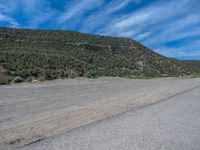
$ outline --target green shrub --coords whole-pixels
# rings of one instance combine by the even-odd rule
[[[144,73],[140,73],[140,74],[136,76],[136,78],[141,79],[146,79],[147,78]]]
[[[200,74],[195,74],[191,77],[194,78],[200,78]]]
[[[86,77],[91,78],[95,78],[99,75],[98,74],[96,70],[90,70],[86,72],[85,75]]]

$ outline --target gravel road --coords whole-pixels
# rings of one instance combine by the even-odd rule
[[[199,97],[199,93],[200,79],[177,79],[173,78],[146,80],[137,80],[114,78],[101,78],[92,80],[85,79],[61,80],[49,82],[29,84],[23,84],[8,86],[0,86],[0,149],[78,149],[157,149],[199,149],[198,141],[200,141],[198,128],[200,130],[200,113],[199,109],[200,104]]]
[[[35,150],[100,150],[199,150],[200,148],[200,88],[196,88],[191,91],[181,94],[162,102],[149,106],[144,107],[139,109],[133,109],[125,113],[109,118],[103,120],[78,129],[72,131],[67,133],[61,134],[26,147],[23,147],[24,150],[30,149]]]

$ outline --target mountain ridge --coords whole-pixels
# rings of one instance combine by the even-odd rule
[[[115,76],[137,78],[147,78],[173,76],[185,76],[193,74],[194,72],[187,64],[175,59],[165,57],[155,52],[136,41],[132,39],[123,37],[116,37],[87,34],[75,31],[55,30],[17,29],[13,28],[0,27],[0,50],[1,54],[0,59],[0,67],[2,67],[5,75],[12,79],[17,76],[19,76],[26,80],[41,79],[41,80],[63,78],[82,77]]]

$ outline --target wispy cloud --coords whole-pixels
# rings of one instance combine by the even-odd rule
[[[40,25],[51,20],[55,17],[56,17],[57,12],[58,11],[50,6],[50,2],[47,0],[30,0],[32,1],[26,0],[21,0],[21,4],[24,12],[25,17],[27,20],[27,26],[29,27],[36,28]]]
[[[160,45],[161,44],[171,41],[181,39],[200,34],[199,29],[200,21],[199,23],[200,17],[200,12],[195,12],[195,14],[192,14],[181,17],[172,22],[166,23],[163,25],[157,25],[157,28],[153,29],[154,30],[154,34],[151,38],[145,39],[145,42],[148,44],[155,44],[155,41],[153,40],[157,39],[157,41]],[[159,30],[159,34],[156,34],[156,29]],[[164,30],[161,29],[166,29]]]
[[[0,22],[5,22],[9,23],[12,27],[15,27],[19,26],[18,22],[14,19],[10,17],[6,16],[2,14],[0,14]]]
[[[65,8],[65,10],[60,12],[59,16],[57,17],[57,21],[62,25],[67,25],[70,21],[74,23],[74,27],[75,26],[77,22],[79,23],[80,22],[83,20],[85,13],[87,13],[87,12],[95,9],[99,7],[104,4],[104,1],[102,0],[74,0],[76,1],[71,1],[69,4],[67,1]],[[77,20],[78,18],[78,21]]]
[[[11,12],[16,8],[14,7],[16,6],[14,2],[12,6],[11,3],[9,1],[7,2],[3,0],[0,2],[0,24],[1,22],[3,23],[7,23],[9,26],[14,27],[18,27],[19,25],[19,24],[15,18],[9,16],[10,13],[11,15]],[[5,5],[6,4],[8,5]]]
[[[54,9],[53,8],[51,9],[49,5],[49,1],[47,0],[8,0],[2,0],[0,3],[0,8],[1,18],[10,22],[12,25],[17,26],[23,27],[36,28],[41,24],[48,21],[50,19],[52,19],[54,13]],[[17,16],[20,15],[19,17]]]
[[[127,32],[129,30],[133,30],[138,32],[138,33],[143,31],[144,30],[148,29],[149,30],[148,26],[156,25],[162,23],[166,20],[168,21],[168,19],[173,18],[175,18],[182,13],[186,12],[189,10],[184,8],[187,4],[188,6],[189,0],[185,0],[179,1],[181,0],[177,0],[175,1],[170,1],[166,3],[165,1],[157,2],[154,3],[148,6],[142,8],[136,11],[134,11],[128,14],[122,14],[122,16],[117,18],[114,18],[113,21],[112,21],[104,27],[104,30],[102,30],[102,33],[108,33],[112,35],[112,34],[116,34],[116,30],[118,35],[123,35],[123,32]],[[176,13],[176,15],[173,14]]]
[[[170,57],[174,57],[184,59],[184,58],[187,59],[189,58],[196,59],[200,57],[200,53],[199,38],[190,38],[186,39],[180,42],[176,43],[177,44],[179,45],[177,46],[171,45],[173,46],[166,44],[168,45],[161,45],[154,49],[156,51],[166,56]],[[185,44],[182,44],[183,43]]]
[[[125,7],[133,1],[133,0],[119,0],[115,1],[115,0],[113,1],[109,1],[111,2],[107,3],[104,5],[99,9],[93,12],[93,13],[83,20],[81,28],[81,30],[87,32],[91,32],[99,28],[100,28],[112,18],[113,18],[116,13]],[[138,3],[139,1],[134,0],[134,1]]]
[[[182,59],[199,59],[200,57],[200,49],[198,48],[194,49],[196,48],[191,49],[191,47],[186,48],[182,47],[174,48],[170,47],[172,48],[166,47],[161,47],[157,50],[155,51],[159,51],[159,53],[168,57]]]
[[[141,41],[151,36],[153,34],[150,32],[142,32],[140,35],[140,32],[137,36],[137,40],[140,40]]]

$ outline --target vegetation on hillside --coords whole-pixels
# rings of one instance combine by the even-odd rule
[[[194,70],[192,71],[198,74],[200,74],[200,60],[183,60],[184,63],[189,66],[191,70]]]
[[[68,31],[33,30],[26,29],[22,29],[0,28],[0,66],[6,70],[5,74],[12,78],[19,76],[26,80],[38,79],[41,80],[62,78],[87,77],[109,76],[113,76],[137,78],[147,78],[167,76],[181,76],[193,74],[194,70],[190,69],[187,64],[181,62],[175,59],[170,59],[162,56],[150,50],[134,40],[127,38],[116,38],[103,36],[83,34],[78,32]]]
[[[0,85],[7,84],[8,84],[9,81],[8,78],[5,74],[5,68],[4,70],[1,66],[0,68]]]

